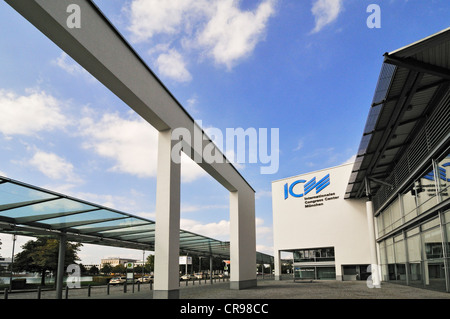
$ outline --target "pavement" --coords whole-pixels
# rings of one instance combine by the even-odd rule
[[[186,317],[195,318],[278,318],[313,314],[323,317],[330,316],[361,317],[361,315],[400,316],[418,315],[418,310],[448,308],[450,293],[417,288],[383,281],[380,288],[368,288],[365,281],[303,281],[263,279],[257,281],[257,287],[240,290],[229,290],[230,283],[225,281],[212,283],[205,282],[186,285],[181,281],[179,292],[180,298],[176,300],[161,300],[153,299],[153,291],[148,283],[134,288],[128,284],[125,293],[123,286],[110,286],[109,295],[105,286],[91,287],[89,297],[87,288],[69,289],[67,299],[64,291],[62,300],[57,300],[55,290],[42,290],[38,300],[36,291],[10,293],[7,300],[0,300],[3,309],[14,309],[16,314],[35,316],[38,308],[48,315],[57,316],[72,314],[86,317],[103,316],[125,317],[156,314],[160,317],[173,319]]]
[[[229,290],[229,282],[220,281],[210,285],[209,281],[187,285],[183,282],[180,283],[180,299],[249,299],[256,300],[273,299],[277,300],[290,299],[296,300],[305,299],[420,299],[450,299],[450,293],[418,288],[383,281],[380,288],[368,288],[365,281],[334,281],[330,280],[304,281],[283,280],[277,281],[270,279],[258,280],[257,287],[239,290]],[[90,296],[87,288],[69,289],[67,299],[89,299],[93,300],[106,299],[153,299],[153,292],[148,284],[133,287],[129,283],[125,293],[122,285],[110,286],[109,295],[105,286],[95,286],[90,289]],[[39,299],[36,291],[15,293],[8,293],[8,299]],[[43,290],[40,294],[40,299],[56,299],[56,294],[54,290]],[[64,290],[62,299],[66,299]]]

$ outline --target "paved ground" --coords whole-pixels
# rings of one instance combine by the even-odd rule
[[[241,290],[229,290],[229,282],[217,282],[213,284],[206,283],[192,285],[191,282],[187,288],[183,282],[180,286],[180,299],[260,299],[332,299],[450,299],[450,293],[441,292],[411,287],[390,283],[382,283],[381,288],[368,288],[364,281],[355,282],[351,281],[329,281],[295,282],[291,280],[276,281],[272,280],[258,280],[258,286],[254,288]],[[68,299],[153,299],[153,292],[148,284],[141,286],[139,292],[136,284],[133,292],[131,284],[126,287],[128,292],[124,293],[123,286],[110,287],[110,294],[107,295],[105,286],[92,288],[90,297],[86,288],[78,289],[70,289],[68,293]],[[8,295],[8,299],[37,299],[37,291],[23,293],[13,293]],[[55,299],[55,291],[41,291],[40,299]]]
[[[149,316],[156,314],[160,317],[173,319],[186,317],[195,318],[277,318],[310,315],[325,317],[330,316],[338,317],[342,314],[345,318],[378,315],[382,317],[389,315],[407,317],[416,315],[425,309],[448,309],[450,293],[446,293],[389,283],[382,283],[381,288],[368,288],[365,282],[317,281],[309,282],[294,282],[290,280],[277,281],[267,279],[258,281],[257,287],[243,290],[229,290],[229,282],[205,283],[186,286],[181,282],[180,289],[180,300],[155,300],[148,284],[141,286],[139,292],[136,285],[133,293],[132,286],[128,286],[125,294],[122,286],[110,287],[110,294],[106,295],[106,287],[92,287],[90,297],[86,288],[69,290],[68,300],[55,300],[55,291],[41,291],[41,300],[37,300],[37,291],[8,294],[8,300],[0,300],[0,305],[14,310],[16,314],[35,316],[37,309],[52,311],[52,314],[68,315],[69,314],[93,317],[113,316],[117,318],[142,315]]]

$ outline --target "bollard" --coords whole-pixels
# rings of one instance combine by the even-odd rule
[[[8,299],[8,288],[5,288],[4,291],[4,299]]]
[[[138,292],[140,292],[140,284],[139,280],[137,284],[138,288]]]
[[[123,287],[124,291],[122,292],[127,293],[127,282],[124,283],[124,289]]]
[[[110,284],[108,281],[107,286],[107,295],[111,294],[110,293]]]
[[[150,290],[152,290],[153,281],[150,281]]]
[[[92,296],[91,295],[91,285],[88,285],[88,297]]]
[[[41,286],[38,286],[37,291],[37,299],[41,299]]]
[[[66,284],[65,291],[65,298],[67,301],[68,297],[68,294],[69,288]]]

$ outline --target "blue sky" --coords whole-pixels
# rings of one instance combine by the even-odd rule
[[[272,254],[272,230],[271,181],[341,164],[350,160],[357,151],[383,60],[383,53],[405,46],[448,27],[450,5],[449,1],[389,0],[178,0],[95,0],[98,6],[190,114],[206,128],[257,128],[279,128],[279,170],[273,174],[260,174],[260,163],[237,163],[237,168],[256,191],[257,250]],[[94,79],[2,0],[0,9],[0,175],[56,191],[154,220],[156,175],[156,131],[132,112],[130,108]],[[229,240],[228,192],[193,163],[182,164],[181,228],[223,240]],[[85,245],[80,254],[83,263],[99,263],[101,258],[111,256],[142,258],[142,251],[122,250]],[[366,10],[369,4],[378,4],[381,10],[381,28],[370,29],[365,22],[370,14]],[[11,253],[11,236],[0,235],[3,242],[0,254],[8,258]],[[15,246],[17,250],[28,238],[20,238]]]

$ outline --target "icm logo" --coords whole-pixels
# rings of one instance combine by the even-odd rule
[[[287,182],[284,186],[284,198],[287,199],[290,195],[298,198],[308,194],[309,193],[313,190],[316,189],[316,194],[317,194],[329,185],[330,185],[330,174],[327,174],[326,176],[321,179],[317,182],[316,181],[316,177],[312,178],[311,180],[307,182],[306,180],[298,180],[294,182],[289,186]],[[302,193],[295,193],[294,188],[297,184],[301,184],[299,183],[305,183],[304,186],[304,192]]]
[[[443,164],[442,167],[438,167],[438,178],[444,181],[445,182],[450,182],[450,180],[447,176],[446,168],[449,167],[450,167],[450,162]],[[428,175],[423,176],[423,178],[433,181],[435,180],[433,171],[432,171],[427,174]]]

